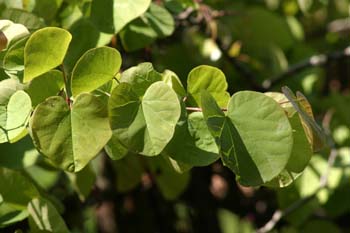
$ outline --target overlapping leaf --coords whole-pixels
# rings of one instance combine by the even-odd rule
[[[133,88],[133,92],[140,96],[144,95],[145,92],[149,86],[155,82],[163,80],[162,79],[162,75],[154,69],[152,64],[147,62],[145,63],[141,63],[124,71],[121,76],[120,81],[121,82],[125,82],[130,84]]]
[[[124,48],[129,51],[132,51],[143,48],[150,44],[158,38],[162,38],[168,36],[172,34],[175,28],[175,23],[173,18],[171,14],[164,8],[156,4],[151,3],[149,9],[144,15],[128,24],[120,33],[121,41]]]
[[[64,86],[64,78],[62,72],[61,72],[57,70],[52,70],[39,76],[30,82],[28,86],[27,92],[30,96],[32,101],[33,106],[36,106],[42,102],[48,97],[57,95],[63,88]]]
[[[135,151],[135,152],[150,156],[154,156],[160,154],[174,134],[175,126],[180,116],[181,109],[177,95],[168,85],[161,81],[158,81],[149,86],[141,100],[134,90],[133,86],[127,83],[122,83],[116,87],[112,93],[109,103],[109,108],[111,123],[111,127],[118,136],[122,143]]]
[[[32,229],[37,232],[42,231],[56,233],[70,233],[65,223],[60,215],[54,206],[47,200],[41,197],[39,198],[33,198],[28,205],[28,211],[30,215],[29,221]]]
[[[93,0],[91,9],[92,9],[91,17],[92,21],[96,24],[101,31],[107,33],[118,33],[123,27],[136,18],[142,15],[148,8],[152,0]]]
[[[8,101],[0,102],[0,143],[7,142],[14,142],[25,136],[26,132],[26,126],[32,109],[31,100],[28,94],[23,91],[19,90],[12,94]]]
[[[223,72],[217,68],[205,65],[202,65],[195,68],[189,73],[187,81],[187,88],[189,95],[189,103],[193,106],[201,106],[201,90],[207,90],[214,98],[218,103],[220,107],[226,107],[230,97],[229,93],[227,91],[227,87],[228,87],[225,76]]]
[[[211,95],[207,92],[202,91],[202,102],[203,112],[209,128],[212,132],[218,143],[224,164],[229,167],[236,173],[241,184],[253,186],[261,185],[275,178],[285,167],[290,157],[293,143],[292,130],[289,121],[282,108],[272,99],[260,93],[249,91],[238,92],[229,101],[227,118],[222,112]]]
[[[36,146],[41,153],[49,158],[52,163],[61,168],[73,172],[77,172],[84,168],[99,152],[109,140],[112,133],[109,126],[107,111],[103,104],[97,98],[92,95],[87,93],[83,93],[77,97],[70,110],[70,108],[62,97],[51,97],[42,103],[38,105],[33,114],[30,124],[32,131],[32,135]]]
[[[178,123],[176,127],[174,136],[165,149],[164,153],[179,162],[187,164],[193,166],[206,166],[214,162],[219,158],[218,149],[214,139],[209,130],[203,117],[202,113],[192,113],[187,117],[187,113]]]

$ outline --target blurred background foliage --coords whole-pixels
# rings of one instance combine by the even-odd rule
[[[285,85],[305,93],[314,109],[316,119],[333,136],[338,156],[328,173],[328,185],[320,189],[320,178],[327,169],[329,150],[314,155],[305,173],[290,186],[282,189],[248,188],[238,185],[233,174],[218,162],[206,167],[192,169],[190,173],[180,175],[167,168],[172,163],[155,157],[150,171],[144,169],[146,161],[132,154],[116,161],[107,160],[101,155],[87,168],[75,175],[69,175],[48,165],[36,152],[29,137],[18,144],[0,144],[1,154],[10,153],[18,157],[0,156],[1,166],[13,169],[23,169],[37,184],[40,189],[47,191],[72,232],[177,232],[181,233],[202,232],[220,232],[224,233],[253,232],[270,220],[275,210],[288,209],[301,199],[306,198],[305,202],[283,217],[271,232],[350,232],[350,128],[349,92],[350,84],[350,0],[156,0],[152,2],[140,0],[129,2],[133,12],[140,11],[136,17],[130,17],[130,11],[117,11],[124,1],[102,0],[0,0],[0,17],[25,25],[31,32],[46,26],[58,26],[69,30],[74,37],[64,64],[69,73],[78,59],[87,49],[107,44],[121,51],[124,70],[141,62],[149,61],[161,72],[166,69],[174,71],[184,83],[190,70],[197,65],[208,64],[222,69],[226,76],[231,94],[239,90],[274,91]],[[0,208],[0,231],[11,232],[20,229],[26,232],[30,223],[19,213],[15,216],[8,216],[9,207]],[[0,73],[0,80],[12,74]],[[12,75],[21,75],[14,66]],[[129,19],[124,24],[122,19]]]

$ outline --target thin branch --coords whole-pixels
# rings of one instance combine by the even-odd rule
[[[322,66],[333,60],[337,60],[342,59],[346,57],[350,57],[350,46],[349,46],[344,49],[339,51],[335,51],[324,54],[315,55],[307,59],[293,65],[290,68],[284,72],[270,79],[264,81],[263,84],[263,88],[268,89],[270,89],[272,86],[277,84],[281,82],[287,78],[307,68],[312,67]]]
[[[62,63],[60,66],[63,76],[64,83],[65,87],[66,97],[66,101],[69,106],[71,106],[70,93],[69,95],[68,84],[67,77],[64,66]]]
[[[323,175],[321,177],[319,182],[319,186],[315,191],[314,193],[306,197],[295,202],[287,208],[283,210],[276,210],[271,219],[262,227],[257,230],[257,233],[266,233],[272,230],[281,219],[287,216],[302,206],[306,204],[314,198],[315,198],[318,192],[327,186],[328,182],[329,176],[330,171],[335,161],[338,154],[337,150],[334,148],[332,148],[328,159],[327,168]]]
[[[314,193],[306,197],[295,202],[285,209],[283,210],[276,210],[271,219],[262,227],[257,230],[257,233],[265,233],[271,231],[281,219],[287,216],[302,206],[306,204],[314,198],[315,198],[318,192],[326,187],[327,187],[329,176],[330,171],[334,164],[338,153],[336,149],[332,143],[332,148],[329,155],[327,165],[326,171],[324,172],[320,178],[319,182],[319,186],[314,192]],[[326,114],[323,120],[323,126],[329,133],[329,126],[334,112],[331,108]]]

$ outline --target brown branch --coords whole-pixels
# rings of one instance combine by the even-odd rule
[[[334,146],[334,144],[332,144],[332,148],[329,155],[326,170],[320,178],[319,182],[319,186],[314,192],[314,193],[304,198],[300,199],[292,204],[290,206],[283,210],[276,210],[271,219],[262,227],[257,230],[257,233],[265,233],[271,231],[281,219],[287,216],[302,206],[306,204],[314,198],[315,198],[318,192],[326,187],[327,187],[329,176],[330,171],[334,164],[337,156],[338,152]],[[327,131],[329,134],[329,126],[334,112],[332,109],[328,111],[324,117],[323,122],[323,126]]]
[[[273,86],[294,75],[307,68],[311,67],[315,67],[322,66],[328,63],[333,60],[339,60],[344,58],[345,57],[350,57],[350,46],[349,46],[342,50],[336,51],[335,51],[324,54],[315,55],[305,60],[295,64],[289,67],[289,69],[282,73],[270,79],[264,81],[262,86],[266,89],[270,89]]]
[[[71,107],[70,92],[69,94],[68,82],[67,77],[64,66],[62,63],[60,66],[63,76],[64,83],[65,87],[66,99],[66,101],[69,107]]]
[[[319,186],[315,191],[314,193],[306,197],[295,202],[284,210],[276,210],[272,217],[263,227],[260,228],[255,232],[260,233],[266,233],[272,230],[281,219],[287,216],[302,206],[306,204],[310,201],[316,196],[319,191],[326,187],[328,183],[329,175],[331,169],[334,164],[335,161],[338,154],[337,150],[334,148],[332,148],[328,159],[327,168],[323,175],[321,177],[319,182]]]

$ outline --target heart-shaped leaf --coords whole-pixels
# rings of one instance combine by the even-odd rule
[[[72,37],[70,33],[64,29],[53,27],[46,27],[35,32],[31,35],[25,46],[24,51],[24,82],[27,82],[44,73],[62,64],[64,58],[69,46]]]
[[[84,93],[78,96],[70,109],[63,97],[51,97],[47,99],[42,103],[37,106],[33,114],[30,124],[32,131],[32,136],[37,148],[43,155],[47,156],[52,163],[61,168],[71,172],[77,172],[84,168],[99,152],[103,148],[110,138],[112,133],[109,126],[107,110],[104,104],[91,94]]]
[[[287,117],[281,107],[272,99],[260,93],[249,91],[243,91],[235,94],[231,99],[228,106],[228,111],[227,115],[233,124],[232,128],[235,133],[232,139],[237,143],[243,143],[233,151],[237,159],[238,166],[240,173],[240,180],[242,184],[251,185],[259,185],[259,179],[264,183],[271,180],[281,172],[285,167],[290,157],[293,143],[292,129]],[[254,170],[260,175],[254,177],[252,170]]]
[[[227,91],[227,87],[228,87],[225,76],[223,72],[217,68],[205,65],[202,65],[195,68],[189,73],[187,81],[187,88],[189,95],[189,103],[193,106],[201,106],[201,90],[207,90],[214,98],[218,103],[220,107],[226,107],[230,97],[229,93]]]
[[[153,67],[152,63],[145,62],[147,63],[141,63],[124,71],[121,76],[120,81],[121,82],[125,82],[131,84],[133,88],[133,91],[139,96],[143,96],[148,87],[155,82],[163,80],[162,79],[162,75],[156,71]]]
[[[272,99],[260,93],[249,91],[243,91],[235,94],[231,99],[229,103],[227,117],[222,113],[212,96],[207,92],[202,92],[202,104],[203,110],[209,129],[211,130],[219,145],[223,162],[237,174],[239,182],[244,185],[256,186],[261,185],[271,180],[281,173],[287,164],[291,154],[293,142],[292,131],[289,121],[282,108]]]
[[[154,156],[159,154],[172,138],[174,133],[176,124],[180,116],[181,110],[179,101],[175,91],[171,89],[168,85],[161,81],[152,84],[145,93],[141,101],[138,96],[133,90],[133,86],[126,83],[122,83],[113,90],[109,103],[109,109],[111,121],[111,126],[115,133],[117,133],[121,142],[136,152],[149,156]]]
[[[10,98],[8,102],[3,105],[0,105],[0,143],[7,142],[13,142],[18,140],[26,135],[26,126],[28,122],[30,113],[32,109],[31,100],[28,94],[23,91],[19,90],[14,93]]]
[[[74,68],[72,73],[71,84],[72,92],[73,96],[77,96],[79,94],[83,92],[90,92],[96,89],[112,79],[116,75],[120,68],[122,62],[120,53],[115,49],[107,47],[100,47],[89,50],[79,59]]]

